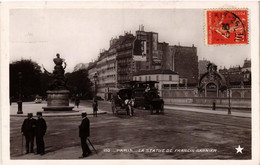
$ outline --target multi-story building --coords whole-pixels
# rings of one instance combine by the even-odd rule
[[[142,24],[138,31],[136,31],[136,42],[140,43],[141,50],[140,54],[146,57],[146,61],[145,66],[141,69],[146,70],[157,69],[161,69],[162,54],[161,50],[158,49],[158,33],[152,32],[148,32],[144,31],[144,26],[143,28]]]
[[[96,62],[96,66],[95,70],[97,75],[98,75],[97,86],[97,96],[101,96],[100,97],[105,99],[108,100],[110,99],[113,92],[114,91],[117,89],[117,63],[116,59],[117,53],[117,48],[119,41],[117,38],[112,38],[110,41],[110,46],[108,50],[102,50],[97,61]],[[94,70],[90,71],[93,72],[93,71]]]
[[[125,33],[125,34],[111,40],[109,49],[101,52],[96,62],[96,71],[98,75],[98,96],[99,96],[105,99],[109,99],[113,90],[117,90],[118,88],[122,87],[123,83],[128,81],[132,81],[134,73],[141,71],[148,70],[159,70],[157,69],[165,70],[169,69],[175,72],[178,72],[178,76],[180,76],[179,82],[182,82],[182,84],[193,83],[197,83],[198,75],[198,60],[196,47],[169,46],[169,44],[164,42],[158,42],[158,33],[152,32],[145,32],[142,25],[137,32],[136,30],[136,36],[130,33]]]
[[[97,65],[96,66],[98,78],[97,85],[97,96],[99,96],[103,98],[105,98],[106,82],[107,71],[107,67],[106,63],[108,55],[108,51],[106,50],[102,50],[102,52],[101,52],[97,61]]]
[[[205,59],[201,60],[199,60],[198,65],[199,77],[200,77],[207,72],[207,67],[209,63],[210,65],[210,61]]]
[[[248,71],[251,72],[251,60],[249,60],[245,59],[244,62],[243,66],[242,67],[242,71],[244,72]]]
[[[116,59],[117,53],[117,47],[119,43],[119,40],[116,38],[112,38],[110,41],[110,45],[107,56],[106,61],[106,66],[107,64],[106,71],[106,75],[104,83],[105,84],[104,89],[105,87],[105,99],[110,100],[112,96],[112,93],[117,90],[118,83],[117,80],[117,75],[118,77],[117,70],[117,63]]]
[[[224,76],[228,83],[231,87],[242,87],[246,86],[247,87],[251,87],[251,61],[249,60],[245,60],[243,65],[241,68],[240,66],[232,67],[228,69],[224,68],[225,69],[219,69],[219,72]]]
[[[196,86],[198,82],[198,63],[197,48],[193,46],[191,47],[178,46],[174,45],[176,46],[168,46],[168,47],[165,58],[163,58],[163,61],[165,61],[164,68],[162,69],[170,69],[178,73],[181,78],[187,78],[188,84]]]
[[[170,89],[175,87],[179,85],[180,81],[179,76],[176,72],[174,72],[171,70],[166,70],[159,69],[155,70],[146,70],[140,71],[135,73],[133,77],[133,80],[138,81],[156,81],[158,82],[155,87],[158,88],[159,94],[161,95],[162,88],[163,89]]]
[[[136,39],[134,35],[126,32],[124,36],[119,36],[119,44],[117,47],[117,54],[116,58],[117,62],[117,75],[118,73],[117,81],[119,85],[119,86],[123,83],[127,81],[131,81],[133,76],[133,72],[135,71],[133,57],[134,43],[135,39]]]

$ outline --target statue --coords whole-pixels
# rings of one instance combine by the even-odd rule
[[[56,54],[57,57],[53,59],[53,61],[55,64],[54,70],[53,73],[48,72],[44,67],[43,65],[43,68],[45,72],[46,73],[50,76],[54,78],[54,80],[49,87],[49,90],[58,90],[67,89],[66,85],[67,81],[67,79],[64,74],[65,70],[65,69],[67,65],[64,59],[60,58],[60,55],[58,54]],[[63,67],[62,65],[64,62],[65,66]]]
[[[64,59],[60,58],[60,54],[56,54],[57,57],[53,59],[53,61],[55,64],[54,68],[53,73],[48,72],[43,65],[43,68],[46,74],[50,76],[54,79],[49,88],[46,92],[48,96],[47,97],[47,106],[42,108],[45,110],[43,111],[72,111],[73,108],[74,107],[69,105],[69,95],[70,91],[68,90],[66,85],[67,81],[67,79],[64,74],[65,73],[65,69],[67,65]],[[64,67],[63,65],[64,62]]]

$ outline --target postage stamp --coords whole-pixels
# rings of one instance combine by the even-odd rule
[[[248,11],[243,9],[244,10],[207,10],[206,13],[206,23],[207,33],[206,37],[208,46],[209,45],[213,45],[230,44],[247,44],[248,42]]]

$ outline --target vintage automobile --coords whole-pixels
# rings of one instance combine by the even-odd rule
[[[155,81],[147,81],[143,82],[139,81],[131,81],[129,82],[123,83],[125,88],[121,89],[116,93],[113,95],[112,102],[112,110],[113,114],[117,114],[121,111],[123,110],[126,114],[131,115],[133,115],[134,109],[143,109],[150,110],[151,115],[152,113],[153,115],[154,111],[158,114],[160,113],[163,114],[164,112],[164,101],[160,97],[158,94],[158,90],[155,86],[155,84],[159,82]]]
[[[125,115],[128,115],[133,116],[134,112],[131,103],[132,105],[132,89],[130,88],[125,88],[121,89],[117,92],[113,94],[111,102],[112,110],[113,114],[117,114],[117,115],[122,112],[127,114]]]
[[[146,109],[150,110],[150,112],[152,115],[155,110],[157,112],[155,113],[159,113],[163,114],[164,112],[164,103],[163,99],[161,99],[158,93],[158,90],[155,86],[155,84],[159,82],[155,81],[146,81],[144,82],[136,82],[133,87],[132,90],[132,96],[134,99],[134,107],[138,108],[139,109]]]

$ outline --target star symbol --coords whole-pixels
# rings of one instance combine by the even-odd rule
[[[238,148],[234,148],[238,151],[235,153],[239,153],[239,151],[242,155],[242,150],[245,148],[241,148],[239,144]]]

